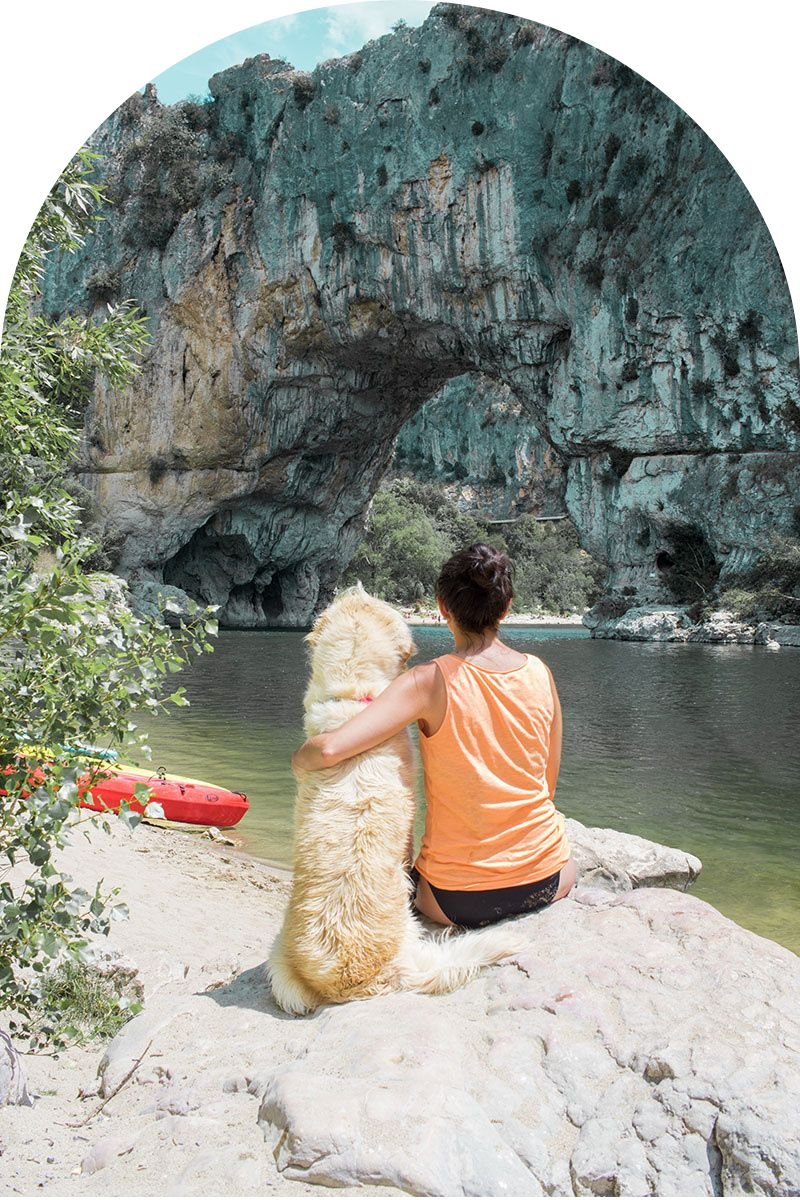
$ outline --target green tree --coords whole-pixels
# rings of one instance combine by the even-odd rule
[[[421,506],[411,499],[404,488],[390,485],[376,493],[369,513],[365,538],[346,572],[343,582],[348,583],[360,578],[366,587],[378,596],[395,602],[408,603],[432,594],[439,569],[449,552],[449,545]]]
[[[539,523],[531,514],[503,526],[503,534],[476,514],[460,510],[441,485],[400,477],[382,486],[375,495],[366,524],[365,537],[341,582],[350,583],[359,578],[370,591],[387,600],[407,603],[424,597],[432,603],[436,579],[443,562],[460,548],[480,540],[507,552],[515,562],[515,609],[566,613],[583,610],[596,598],[605,567],[580,548],[575,526],[569,521]]]
[[[138,709],[158,709],[164,702],[185,703],[181,688],[165,697],[164,679],[182,666],[193,652],[212,648],[208,638],[214,631],[210,611],[197,612],[194,623],[174,635],[160,623],[136,618],[125,602],[122,581],[89,573],[86,566],[97,549],[81,526],[79,510],[70,492],[68,473],[78,448],[79,404],[89,378],[97,371],[114,387],[123,388],[136,369],[135,357],[147,341],[146,322],[130,300],[108,309],[101,319],[73,314],[51,323],[38,311],[41,280],[48,256],[75,252],[98,219],[105,192],[93,179],[96,155],[82,151],[65,171],[35,219],[18,264],[8,301],[0,359],[0,784],[5,792],[0,814],[0,1008],[9,1011],[11,1032],[31,1034],[39,1017],[47,968],[61,957],[89,957],[88,934],[106,931],[112,918],[125,915],[124,904],[109,905],[98,884],[93,896],[74,887],[53,863],[54,851],[65,844],[78,796],[78,779],[93,767],[91,757],[69,748],[99,742],[120,747],[136,730],[132,717]],[[37,1036],[46,1038],[55,1029],[55,1016],[39,1026]]]
[[[591,604],[598,594],[598,585],[606,569],[580,548],[575,526],[569,521],[539,522],[532,516],[527,515],[505,529],[508,551],[516,565],[515,588],[515,606],[517,610],[538,609],[553,613],[568,613],[581,610]]]

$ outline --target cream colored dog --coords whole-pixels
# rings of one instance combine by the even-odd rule
[[[407,731],[368,751],[324,770],[301,773],[297,796],[293,887],[282,929],[270,952],[267,969],[275,1001],[285,1012],[303,1014],[325,1003],[338,1002],[399,990],[443,993],[464,984],[483,967],[521,949],[525,943],[518,930],[503,926],[457,936],[428,936],[411,911],[408,874],[413,842],[414,796],[411,747]],[[306,639],[312,648],[312,676],[304,699],[306,736],[334,729],[359,712],[367,699],[378,695],[403,669],[416,648],[406,624],[390,605],[368,595],[360,584],[342,593],[320,616]]]

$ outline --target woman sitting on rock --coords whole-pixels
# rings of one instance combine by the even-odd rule
[[[568,895],[577,876],[564,831],[564,820],[553,803],[561,756],[561,709],[550,670],[540,659],[514,650],[500,641],[497,627],[509,610],[513,594],[511,560],[504,554],[479,542],[455,554],[442,568],[435,588],[439,610],[454,638],[454,650],[401,674],[361,713],[337,729],[307,741],[293,757],[293,765],[310,771],[333,765],[374,747],[416,720],[425,781],[426,826],[415,868],[417,910],[438,924],[476,927],[533,910]]]

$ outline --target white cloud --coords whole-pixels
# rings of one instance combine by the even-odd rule
[[[268,23],[268,27],[270,38],[278,41],[282,40],[294,31],[297,25],[299,13],[291,13],[282,17],[274,19]]]
[[[341,55],[389,32],[397,20],[404,19],[410,24],[418,24],[425,18],[433,3],[416,3],[408,5],[387,0],[366,0],[366,2],[338,6],[330,10],[326,18],[326,36],[321,49],[322,57]]]

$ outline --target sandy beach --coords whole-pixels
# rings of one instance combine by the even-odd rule
[[[144,1021],[143,1041],[133,1056],[143,1058],[135,1076],[104,1104],[97,1072],[105,1049],[102,1041],[69,1049],[54,1057],[26,1054],[22,1060],[35,1106],[0,1109],[3,1190],[5,1194],[106,1195],[255,1194],[280,1190],[285,1196],[316,1189],[280,1180],[256,1121],[259,1100],[247,1091],[248,1056],[240,1051],[259,1014],[272,1007],[261,970],[288,893],[290,873],[260,863],[239,852],[197,836],[141,825],[130,835],[121,822],[114,822],[109,836],[92,817],[73,836],[61,860],[77,883],[90,886],[101,877],[130,905],[130,919],[114,925],[100,946],[135,973],[144,993],[145,1010],[125,1028],[131,1030]],[[227,1008],[224,990],[236,976],[247,980],[248,998],[243,1007]],[[156,1034],[168,1025],[178,1054],[170,1055]]]
[[[551,614],[523,613],[512,612],[503,621],[501,626],[512,625],[540,625],[545,626],[582,625],[583,613],[577,613],[566,616],[560,616]],[[431,609],[417,610],[401,609],[403,617],[409,625],[439,625],[446,626],[438,611]]]

